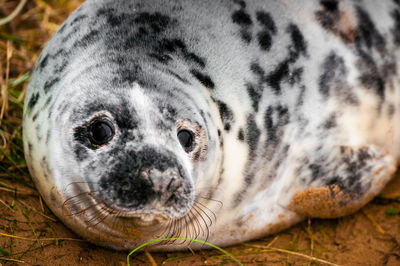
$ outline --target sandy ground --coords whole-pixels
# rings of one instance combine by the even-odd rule
[[[360,211],[353,215],[338,219],[326,220],[314,220],[306,221],[283,232],[255,241],[232,246],[226,249],[246,265],[306,265],[310,263],[319,265],[329,265],[322,262],[312,262],[311,258],[300,257],[301,254],[321,259],[328,262],[340,265],[400,265],[400,215],[389,215],[384,212],[391,207],[400,211],[400,204],[398,199],[385,199],[400,192],[400,176],[388,186],[384,194],[374,200]],[[25,196],[20,194],[15,197],[12,192],[0,191],[0,200],[5,204],[0,204],[0,232],[33,240],[19,239],[8,237],[0,237],[0,248],[11,255],[2,258],[10,258],[25,262],[26,265],[126,265],[126,259],[129,252],[118,252],[101,248],[81,240],[54,217],[47,207],[42,205],[38,195]],[[236,265],[233,261],[223,256],[219,251],[213,250],[206,251],[163,253],[140,254],[131,258],[131,265],[151,265],[150,255],[158,265]],[[70,238],[75,240],[53,241],[35,241],[35,234],[38,239],[55,238]],[[23,262],[8,262],[0,260],[0,264],[7,265],[18,265]],[[275,249],[282,249],[287,252],[280,252]],[[22,193],[28,192],[25,188]],[[15,204],[11,207],[13,199]]]
[[[0,165],[0,265],[126,265],[128,252],[118,252],[95,246],[80,239],[55,218],[47,207],[43,205],[39,195],[33,188],[23,160],[20,137],[22,110],[21,104],[26,88],[26,81],[18,85],[9,85],[8,81],[17,80],[30,71],[45,43],[71,11],[79,5],[80,0],[30,0],[19,16],[8,25],[0,27],[0,84],[3,92],[10,88],[8,94],[21,98],[19,102],[15,100],[10,101],[1,125],[0,131],[8,142],[8,146],[1,142]],[[285,231],[256,241],[240,244],[226,249],[246,265],[306,265],[310,264],[323,265],[400,265],[400,176],[387,187],[386,191],[357,213],[343,218],[330,220],[307,220]],[[224,256],[217,250],[165,253],[141,253],[131,258],[131,265],[237,265],[232,260]],[[19,1],[0,0],[0,18],[10,13]],[[10,97],[0,96],[2,107]],[[17,194],[6,187],[18,188]],[[16,163],[6,159],[15,157]],[[60,237],[65,240],[53,240]]]

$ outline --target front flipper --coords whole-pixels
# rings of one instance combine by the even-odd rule
[[[393,176],[396,169],[396,164],[392,156],[383,152],[375,146],[369,145],[356,147],[344,146],[337,146],[326,155],[319,156],[319,158],[314,155],[304,161],[304,165],[299,167],[300,171],[295,178],[295,181],[283,190],[288,192],[284,205],[289,209],[294,211],[300,215],[305,217],[326,218],[334,218],[353,213],[362,207],[382,190],[386,184]]]

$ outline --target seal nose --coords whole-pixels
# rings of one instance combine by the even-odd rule
[[[190,180],[176,158],[171,154],[148,148],[137,152],[125,153],[123,159],[113,168],[112,172],[106,173],[99,182],[101,199],[111,207],[118,210],[141,213],[159,213],[168,216],[184,214],[190,206],[193,189]]]
[[[143,177],[149,180],[152,184],[152,188],[154,192],[154,198],[152,199],[157,206],[157,203],[167,207],[174,205],[178,200],[178,196],[182,189],[184,184],[182,179],[179,174],[179,171],[175,169],[168,169],[164,171],[161,171],[157,169],[151,169],[149,170],[145,170],[142,174]]]
[[[149,208],[151,206],[159,211],[160,211],[166,207],[172,207],[180,200],[180,195],[184,195],[184,182],[178,171],[173,169],[168,169],[165,171],[161,171],[157,169],[145,169],[137,176],[127,176],[121,177],[119,181],[113,184],[108,190],[112,190],[114,196],[111,202],[118,206],[132,208],[142,208],[145,206]]]

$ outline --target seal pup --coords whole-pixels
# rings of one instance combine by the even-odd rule
[[[43,198],[52,211],[77,234],[94,243],[117,249],[132,249],[145,242],[158,237],[190,237],[224,246],[260,237],[279,231],[308,217],[334,218],[354,212],[378,194],[393,175],[399,162],[399,105],[400,7],[398,1],[322,1],[162,0],[88,0],[65,21],[43,50],[30,81],[25,104],[23,131],[25,153],[30,172]],[[171,242],[149,247],[154,250],[172,250],[205,247],[196,243]]]

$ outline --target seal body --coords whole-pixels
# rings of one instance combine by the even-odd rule
[[[38,189],[49,207],[61,220],[78,234],[94,243],[119,249],[130,249],[157,237],[183,237],[200,239],[222,246],[260,237],[283,229],[307,217],[334,218],[354,212],[379,193],[392,176],[400,159],[400,89],[399,84],[400,6],[398,1],[365,1],[205,0],[138,0],[134,1],[88,0],[69,17],[46,46],[37,63],[29,85],[24,116],[24,146],[28,166]],[[173,241],[150,247],[159,250],[205,247],[193,242]]]

